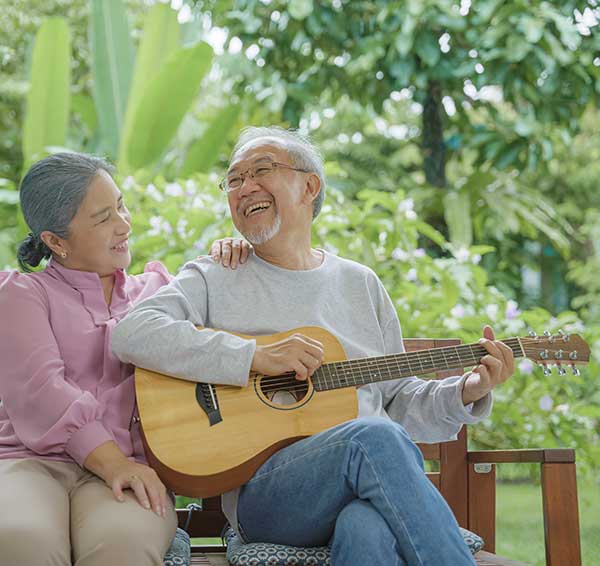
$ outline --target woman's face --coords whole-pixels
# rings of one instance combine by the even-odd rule
[[[109,174],[103,170],[99,170],[90,185],[81,205],[69,226],[69,237],[63,241],[67,258],[57,257],[56,259],[67,268],[97,273],[101,276],[109,275],[119,268],[127,268],[131,261],[128,238],[131,230],[131,217],[124,203],[122,194]]]

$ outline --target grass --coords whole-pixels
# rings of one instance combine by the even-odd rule
[[[501,555],[526,562],[535,566],[545,566],[545,557],[541,491],[540,486],[529,483],[499,483],[497,489],[497,501],[496,552]],[[583,566],[600,566],[600,488],[592,484],[580,484],[578,485],[579,497],[579,505]]]

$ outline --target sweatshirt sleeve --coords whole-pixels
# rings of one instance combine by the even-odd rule
[[[415,442],[437,442],[455,439],[463,424],[473,424],[488,417],[492,408],[492,395],[488,394],[467,408],[462,401],[462,392],[465,376],[454,376],[438,380],[426,380],[415,377],[410,377],[376,384],[382,393],[384,406],[389,416],[404,427]],[[400,353],[404,351],[400,324],[392,303],[386,293],[383,301],[387,303],[384,309],[387,313],[386,321],[382,329],[386,354]]]
[[[112,337],[112,349],[116,356],[124,362],[186,380],[246,386],[256,346],[255,340],[247,340],[222,331],[204,328],[208,319],[208,288],[201,264],[194,261],[185,267],[170,284],[160,289],[156,294],[140,303],[117,325]]]
[[[44,290],[28,276],[13,272],[0,285],[0,312],[2,316],[0,327],[0,357],[2,364],[0,375],[0,398],[18,437],[29,449],[41,455],[66,453],[81,465],[92,450],[113,438],[101,422],[100,407],[95,397],[89,392],[83,391],[65,380],[65,369],[60,350],[50,325],[47,298]]]

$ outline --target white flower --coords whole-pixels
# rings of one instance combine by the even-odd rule
[[[123,181],[122,186],[124,190],[128,190],[135,186],[135,180],[133,176],[127,176]]]
[[[165,234],[169,235],[173,233],[173,229],[169,222],[163,218],[159,216],[151,216],[149,221],[151,228],[148,233],[150,235],[154,235]]]
[[[418,248],[414,250],[413,255],[416,258],[421,258],[425,256],[426,254],[424,249],[422,248]]]
[[[417,270],[414,268],[410,268],[407,273],[406,275],[406,279],[409,281],[413,282],[417,280],[418,276],[417,275]]]
[[[456,251],[455,256],[459,263],[465,263],[469,260],[470,256],[470,253],[468,249],[464,248],[460,248],[460,249]]]
[[[524,359],[519,362],[518,366],[519,372],[525,375],[529,375],[533,373],[535,366],[531,360],[527,359]]]
[[[456,318],[446,317],[443,322],[444,326],[450,330],[454,331],[460,329],[461,325],[459,321]]]
[[[547,411],[551,411],[553,407],[553,400],[549,395],[545,395],[540,398],[539,403],[539,408],[542,410]]]
[[[561,404],[557,406],[556,407],[555,411],[564,415],[568,414],[570,409],[569,405],[565,403],[566,404]]]
[[[164,199],[163,195],[160,193],[154,184],[151,183],[146,186],[146,194],[158,202],[162,202]]]
[[[451,309],[450,313],[453,317],[457,318],[461,318],[465,316],[465,309],[462,305],[458,304]]]
[[[479,264],[481,260],[481,255],[479,254],[474,254],[471,259],[471,262],[475,265]]]
[[[187,219],[183,218],[180,218],[177,224],[177,232],[182,239],[185,239],[187,236],[187,232],[186,230],[188,223]]]
[[[498,319],[497,318],[499,310],[499,306],[493,303],[488,305],[485,308],[486,315],[489,319],[494,321]]]
[[[409,258],[409,254],[400,248],[395,248],[392,252],[392,258],[400,261],[404,261],[408,259]]]
[[[506,305],[505,312],[505,317],[509,320],[516,318],[520,313],[521,312],[518,308],[518,304],[517,302],[513,300],[509,300]]]
[[[408,198],[401,201],[398,206],[398,212],[403,213],[406,218],[412,220],[416,218],[416,214],[414,211],[414,201],[412,198]]]
[[[165,188],[165,193],[170,196],[175,197],[179,197],[183,195],[184,193],[183,188],[177,183],[168,183]]]

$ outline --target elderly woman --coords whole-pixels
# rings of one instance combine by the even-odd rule
[[[20,193],[22,211],[32,233],[19,246],[18,257],[21,267],[28,272],[43,259],[51,259],[43,271],[25,274],[16,272],[0,275],[0,510],[1,563],[13,566],[54,566],[159,565],[173,537],[177,524],[175,509],[162,482],[145,461],[136,408],[132,366],[115,359],[109,346],[114,326],[132,307],[170,281],[170,275],[160,262],[147,263],[144,274],[135,276],[125,273],[131,259],[129,244],[131,229],[129,210],[105,160],[81,154],[61,153],[46,158],[33,165],[23,180]],[[212,256],[234,267],[248,254],[247,243],[228,239],[216,242],[211,249]]]

